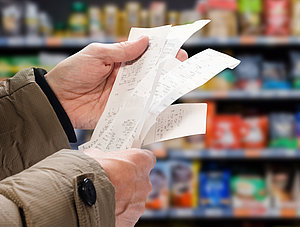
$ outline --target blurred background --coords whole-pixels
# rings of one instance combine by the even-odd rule
[[[183,138],[152,145],[148,148],[153,150],[158,158],[158,162],[150,177],[153,185],[153,190],[147,201],[147,209],[137,226],[172,226],[176,227],[209,226],[273,227],[278,226],[300,226],[300,143],[300,0],[204,0],[134,1],[111,1],[105,0],[75,1],[71,0],[33,1],[0,0],[0,80],[13,76],[18,71],[24,68],[36,66],[49,70],[66,57],[78,51],[89,43],[94,41],[107,43],[125,40],[131,26],[152,27],[167,24],[185,24],[202,18],[213,20],[204,29],[193,36],[183,47],[191,56],[209,47],[229,54],[243,61],[234,71],[226,70],[202,87],[183,97],[177,102],[208,102],[207,134]],[[88,140],[92,132],[85,130],[77,130],[78,144],[71,144],[75,150],[79,144]]]

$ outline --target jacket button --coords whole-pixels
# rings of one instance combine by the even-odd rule
[[[95,204],[96,200],[96,191],[93,183],[90,179],[86,178],[81,182],[79,183],[78,190],[79,195],[82,200],[86,205],[91,206]]]

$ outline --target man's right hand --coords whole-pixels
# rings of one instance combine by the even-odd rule
[[[145,204],[148,194],[152,191],[152,186],[149,178],[150,170],[154,167],[156,160],[155,155],[150,150],[133,149],[116,152],[104,152],[97,149],[89,149],[83,152],[97,161],[98,161],[106,173],[111,182],[114,186],[115,190],[116,210],[116,227],[133,227],[144,212],[145,208]]]

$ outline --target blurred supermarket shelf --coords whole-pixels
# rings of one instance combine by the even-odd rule
[[[204,91],[196,90],[182,97],[182,100],[189,100],[210,99],[244,99],[242,100],[249,99],[272,99],[276,100],[281,99],[300,99],[300,90],[269,90],[247,91],[242,90],[224,91]]]
[[[168,157],[175,159],[192,159],[190,160],[199,159],[256,159],[281,159],[279,160],[288,159],[300,159],[300,150],[291,149],[271,148],[265,149],[246,149],[228,150],[208,149],[198,150],[168,149]]]
[[[79,48],[88,45],[89,43],[96,42],[107,43],[111,43],[116,41],[115,39],[103,38],[62,38],[50,37],[46,38],[36,37],[16,37],[10,38],[4,37],[0,37],[0,47],[5,48],[18,47],[22,48],[43,47],[58,47],[62,48],[67,47],[74,47]]]
[[[300,37],[272,37],[260,36],[256,37],[252,36],[242,36],[240,37],[218,38],[205,37],[193,38],[189,39],[185,44],[187,47],[192,46],[196,46],[200,45],[207,46],[211,45],[212,46],[238,46],[257,45],[261,46],[286,45],[300,45]]]
[[[143,215],[141,219],[180,219],[184,218],[189,219],[195,219],[199,218],[203,219],[218,218],[222,219],[225,218],[247,218],[262,219],[275,218],[300,219],[300,209],[292,208],[276,208],[268,209],[261,213],[262,210],[257,208],[249,209],[241,208],[243,209],[235,208],[237,209],[229,208],[212,208],[180,209],[172,208],[172,209],[153,211],[155,210],[146,210]]]
[[[84,38],[66,38],[48,37],[44,38],[40,37],[0,37],[0,47],[10,48],[11,47],[62,47],[60,48],[69,47],[76,47],[80,48],[92,42],[96,42],[109,43],[118,41],[119,40],[114,38],[100,37],[92,38],[88,37]],[[215,38],[203,37],[193,38],[187,41],[185,45],[186,47],[203,46],[238,46],[257,45],[261,46],[278,45],[300,45],[300,37],[267,37],[261,36],[259,37],[242,37],[220,38]]]

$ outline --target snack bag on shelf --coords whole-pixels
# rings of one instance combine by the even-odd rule
[[[241,35],[260,35],[262,30],[262,22],[261,18],[262,14],[262,0],[254,0],[248,1],[250,0],[239,0],[238,2],[238,6],[240,21]]]
[[[171,176],[171,206],[177,208],[194,208],[197,206],[198,188],[198,173],[200,164],[199,162],[177,161],[170,162]]]
[[[92,37],[98,37],[96,38],[102,37],[104,36],[103,25],[101,20],[102,14],[100,8],[96,6],[90,6],[89,9],[88,13],[89,15],[89,35]]]
[[[270,201],[267,189],[267,182],[264,176],[254,171],[247,170],[246,172],[242,173],[236,174],[231,178],[230,183],[232,195],[232,201],[234,209],[247,209],[252,210],[258,214],[262,214],[266,212],[266,211],[270,205]]]
[[[296,125],[296,134],[298,146],[297,148],[299,149],[300,147],[300,111],[299,108],[295,115]]]
[[[269,122],[270,126],[269,130],[270,136],[270,146],[274,148],[279,148],[296,149],[298,146],[296,135],[296,122],[295,117],[293,114],[287,113],[272,113],[269,118]]]
[[[277,36],[286,36],[290,34],[290,5],[290,1],[288,0],[265,0],[265,13],[266,35]]]
[[[21,34],[21,30],[22,26],[21,18],[23,17],[22,12],[22,4],[16,3],[18,2],[14,2],[7,5],[0,5],[1,25],[1,27],[0,32],[2,29],[3,34],[1,35],[10,36],[16,36]],[[8,0],[7,3],[9,2]]]
[[[150,25],[149,26],[150,22],[150,17],[149,19],[150,15],[149,10],[143,9],[142,8],[140,15],[140,26],[144,28],[148,28]]]
[[[216,115],[213,120],[213,124],[212,137],[211,146],[212,148],[221,149],[236,149],[241,148],[241,140],[242,134],[241,128],[243,125],[242,118],[238,115]]]
[[[125,28],[127,36],[128,36],[129,32],[131,27],[138,27],[140,26],[141,16],[140,17],[141,10],[141,6],[139,2],[127,2],[126,6],[125,7],[125,12],[126,16],[125,21]]]
[[[118,27],[119,17],[119,11],[117,6],[112,4],[111,4],[104,6],[104,18],[103,23],[104,21],[105,32],[108,37],[113,38],[117,37],[118,33],[119,33],[118,31],[119,25]]]
[[[166,14],[167,6],[165,2],[159,1],[152,1],[150,5],[150,27],[154,27],[161,26],[166,24]]]
[[[253,91],[257,91],[261,89],[261,72],[262,64],[261,66],[262,58],[260,55],[249,55],[245,56],[239,56],[239,59],[241,59],[241,64],[233,71],[236,73],[237,79],[237,87],[242,90]]]
[[[38,6],[36,3],[27,1],[26,3],[25,1],[25,11],[24,15],[25,27],[25,31],[26,35],[31,36],[38,36],[39,32],[39,11]]]
[[[245,148],[256,149],[263,148],[267,147],[268,131],[268,118],[265,116],[252,116],[250,117],[245,117],[243,120],[244,125],[242,135],[242,147]]]
[[[292,8],[291,6],[292,12],[292,20],[291,25],[292,35],[297,36],[299,36],[300,34],[300,0],[292,0]]]
[[[299,89],[300,87],[300,52],[299,52],[294,51],[290,53],[291,72],[291,76],[293,85],[293,88]]]
[[[72,12],[69,19],[69,23],[70,35],[74,37],[84,37],[87,35],[88,27],[88,22],[87,7],[86,3],[78,1],[72,3]]]
[[[269,61],[265,61],[262,65],[263,88],[264,89],[290,89],[291,87],[289,82],[288,81],[286,67],[284,63],[284,62]]]
[[[167,162],[159,161],[158,161],[153,169],[151,170],[150,175],[150,179],[152,186],[152,190],[147,199],[146,203],[146,207],[147,209],[158,210],[167,209],[169,206],[169,189],[170,171],[169,166]]]
[[[295,168],[289,166],[283,165],[270,165],[268,171],[268,181],[271,197],[271,202],[273,207],[278,208],[296,208],[297,195],[296,180],[296,172]]]
[[[39,15],[39,31],[42,36],[46,37],[52,35],[53,31],[53,26],[52,21],[49,15],[45,12],[40,12]]]
[[[172,11],[168,12],[168,24],[174,25],[178,25],[179,24],[179,20],[180,16],[179,12],[175,11]]]
[[[237,9],[237,4],[236,0],[208,0],[207,7],[208,7],[207,16],[209,18],[213,18],[213,19],[208,27],[208,36],[213,37],[230,37],[237,36],[238,31],[237,30],[238,26],[236,13]]]
[[[230,171],[226,169],[220,169],[220,167],[216,168],[215,166],[209,166],[202,170],[200,174],[199,185],[199,190],[200,194],[199,199],[200,206],[208,208],[225,208],[231,205],[230,187]]]

